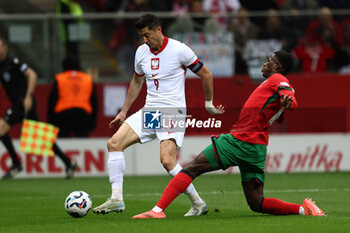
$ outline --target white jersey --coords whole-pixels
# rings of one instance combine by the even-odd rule
[[[185,92],[185,79],[186,67],[196,63],[199,61],[194,52],[187,46],[185,44],[171,38],[163,37],[165,38],[162,46],[158,53],[153,53],[147,44],[143,44],[137,49],[135,57],[135,74],[138,76],[145,76],[147,87],[147,94],[145,107],[186,107]]]

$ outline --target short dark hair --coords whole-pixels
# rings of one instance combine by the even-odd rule
[[[79,57],[77,56],[69,56],[65,58],[62,62],[62,67],[64,71],[69,70],[81,70],[81,66]]]
[[[283,70],[282,74],[285,75],[290,72],[290,71],[293,67],[294,63],[294,59],[292,55],[292,54],[289,53],[283,50],[278,51],[274,52],[274,54],[276,57],[278,61],[281,65],[283,69]]]
[[[144,14],[135,22],[135,26],[138,31],[139,31],[144,28],[147,27],[150,29],[154,30],[159,26],[161,25],[159,18],[156,15],[152,14]]]

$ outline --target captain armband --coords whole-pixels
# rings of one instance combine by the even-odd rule
[[[197,63],[193,64],[188,67],[192,72],[196,73],[202,68],[204,64],[200,61]]]

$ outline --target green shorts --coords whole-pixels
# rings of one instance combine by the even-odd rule
[[[247,182],[253,179],[258,179],[264,184],[265,175],[264,171],[267,149],[267,145],[249,143],[236,139],[233,135],[229,133],[230,134],[222,134],[217,137],[212,137],[212,144],[203,150],[204,154],[211,166],[215,169],[222,169],[224,170],[231,166],[238,166],[240,170],[242,183]]]

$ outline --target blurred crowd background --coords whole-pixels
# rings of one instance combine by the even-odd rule
[[[232,77],[238,74],[248,74],[254,79],[260,79],[261,64],[266,60],[266,56],[275,50],[284,49],[294,54],[296,60],[293,73],[322,73],[326,72],[344,74],[350,74],[350,0],[344,0],[165,0],[47,0],[0,0],[0,34],[7,38],[10,51],[29,64],[38,74],[39,82],[52,82],[55,74],[61,71],[61,62],[66,56],[73,55],[80,57],[83,69],[91,74],[97,82],[110,81],[128,81],[132,77],[134,53],[142,41],[134,27],[134,21],[145,12],[155,13],[161,18],[163,31],[166,36],[178,39],[188,44],[208,65],[216,77]]]

